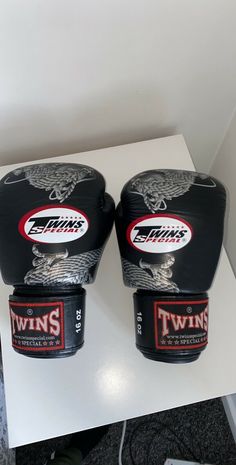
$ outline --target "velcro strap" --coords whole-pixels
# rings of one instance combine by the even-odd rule
[[[11,296],[9,301],[12,336],[12,346],[19,352],[23,354],[38,357],[54,357],[66,355],[76,351],[83,343],[84,329],[85,305],[85,291],[80,294],[71,296],[59,297],[33,297]]]
[[[136,339],[137,345],[154,351],[177,351],[202,349],[207,344],[208,330],[208,299],[206,295],[197,296],[182,296],[164,297],[156,295],[148,295],[136,293],[134,296],[135,312],[136,330]]]

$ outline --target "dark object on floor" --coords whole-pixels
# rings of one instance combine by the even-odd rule
[[[85,458],[92,449],[101,441],[102,437],[106,434],[108,430],[108,425],[80,432],[73,435],[70,444],[70,446],[63,451],[57,451],[53,460],[47,463],[54,465],[77,465],[81,464],[83,458]]]
[[[212,400],[134,419],[128,421],[122,457],[124,465],[163,465],[167,457],[203,462],[216,465],[236,465],[236,447],[227,420],[222,403],[220,399]],[[121,434],[123,423],[117,423],[110,426],[104,437],[90,452],[83,461],[83,465],[117,465]],[[49,456],[50,442],[54,440],[54,447],[57,439],[22,447],[17,450],[17,465],[43,465]],[[81,433],[72,436],[64,437],[64,442],[77,444]],[[65,445],[61,443],[57,449],[61,450]],[[83,440],[87,441],[86,435]],[[63,437],[58,439],[62,441]]]
[[[82,454],[83,459],[84,458],[88,455],[90,451],[94,449],[97,444],[99,444],[99,443],[106,434],[108,431],[109,427],[110,426],[106,425],[101,427],[95,428],[88,430],[82,431],[72,435],[71,446],[79,448]]]
[[[16,448],[16,465],[45,465],[46,461],[50,458],[52,453],[56,450],[61,451],[69,446],[71,439],[72,435],[68,435],[59,437],[23,446]]]

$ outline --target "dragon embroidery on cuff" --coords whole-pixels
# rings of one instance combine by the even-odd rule
[[[46,253],[40,252],[37,245],[33,245],[32,251],[35,256],[32,262],[34,268],[33,268],[27,272],[24,279],[24,283],[28,285],[37,285],[48,286],[62,284],[66,285],[77,284],[87,284],[92,283],[93,279],[89,271],[91,267],[92,267],[98,263],[101,257],[103,248],[68,257],[68,251],[53,253]]]
[[[125,285],[129,287],[135,287],[141,289],[156,290],[166,292],[171,292],[178,293],[179,289],[176,283],[171,280],[173,273],[171,268],[175,261],[175,258],[170,254],[166,254],[164,263],[158,264],[151,264],[147,262],[140,259],[139,266],[135,265],[131,263],[127,260],[122,258],[122,266],[124,281]]]

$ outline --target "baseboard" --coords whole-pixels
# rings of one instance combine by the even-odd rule
[[[227,415],[228,421],[234,438],[235,444],[236,442],[236,394],[232,394],[234,395],[230,395],[222,397],[222,400],[226,415]]]

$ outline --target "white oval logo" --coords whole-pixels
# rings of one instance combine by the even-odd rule
[[[32,210],[22,217],[19,223],[19,231],[24,238],[31,241],[41,243],[59,243],[70,242],[80,238],[87,232],[89,225],[88,219],[84,212],[81,211],[69,206],[45,206],[40,208]]]
[[[154,214],[142,217],[132,222],[127,229],[127,239],[131,246],[141,251],[151,253],[166,253],[174,251],[186,246],[190,241],[192,237],[192,226],[184,220],[174,215],[162,214]]]

